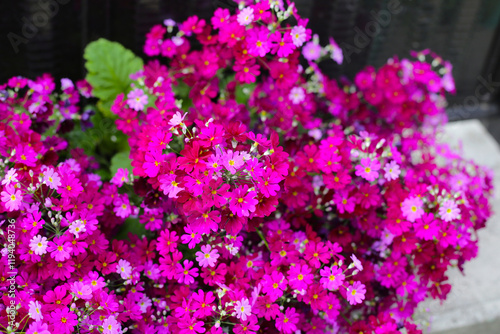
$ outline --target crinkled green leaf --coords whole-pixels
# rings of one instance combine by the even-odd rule
[[[109,108],[118,94],[129,92],[131,83],[130,74],[135,73],[142,69],[144,62],[131,51],[123,47],[121,44],[100,38],[99,40],[92,42],[85,47],[84,57],[86,61],[85,66],[88,72],[86,78],[93,88],[93,94],[100,100],[98,104],[99,109],[106,117],[114,117]]]

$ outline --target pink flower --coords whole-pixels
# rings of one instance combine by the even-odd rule
[[[120,324],[116,319],[114,316],[110,316],[105,319],[104,320],[102,325],[103,329],[103,334],[118,334],[122,333],[122,329]]]
[[[110,181],[112,183],[120,187],[125,183],[129,182],[128,174],[129,174],[128,170],[123,168],[119,168],[116,173]]]
[[[304,58],[310,61],[314,61],[319,59],[321,55],[321,46],[313,41],[312,41],[310,42],[309,42],[303,47],[302,52]]]
[[[343,54],[342,50],[338,45],[333,38],[330,37],[329,39],[330,45],[332,52],[331,57],[338,65],[342,64],[343,60]]]
[[[186,117],[187,113],[184,114],[184,116],[181,112],[177,111],[172,117],[168,123],[171,127],[171,128],[175,127],[179,125],[183,125],[184,118]]]
[[[21,206],[22,202],[21,202],[23,198],[21,190],[16,190],[14,186],[10,184],[4,188],[5,190],[1,192],[2,199],[1,197],[1,199],[5,207],[8,211],[13,211],[18,210]]]
[[[336,290],[344,283],[345,276],[340,268],[336,266],[326,267],[320,270],[321,277],[320,282],[325,289],[332,290]]]
[[[253,8],[249,7],[245,7],[247,8],[243,8],[238,14],[237,17],[237,21],[240,25],[245,26],[253,22],[254,18],[254,12]]]
[[[241,321],[246,321],[247,319],[251,314],[252,307],[251,306],[247,297],[242,299],[235,302],[234,308],[236,315],[237,318],[243,320]]]
[[[439,214],[441,217],[445,222],[449,222],[459,217],[460,213],[460,210],[455,202],[456,201],[451,200],[447,199],[449,200],[446,200],[442,203],[441,204],[439,208]]]
[[[364,300],[366,291],[365,285],[361,284],[358,280],[351,285],[347,288],[346,295],[347,300],[348,300],[351,305],[355,305],[360,303]]]
[[[77,298],[82,298],[80,299],[88,300],[92,298],[92,290],[90,286],[82,282],[78,281],[72,284],[71,288],[71,292],[74,293]]]
[[[249,217],[250,212],[254,212],[258,203],[258,199],[255,199],[256,195],[257,195],[255,191],[248,191],[248,186],[244,185],[243,187],[236,188],[231,194],[231,200],[229,204],[230,209],[232,212],[240,217]]]
[[[132,268],[131,264],[127,260],[121,259],[120,259],[116,268],[116,271],[119,275],[120,273],[121,278],[126,280],[130,278],[132,272]]]
[[[360,260],[357,258],[355,254],[352,254],[351,257],[350,257],[353,262],[354,268],[355,266],[357,270],[362,271],[363,269],[363,265],[362,265]]]
[[[176,181],[177,177],[176,174],[167,174],[163,175],[160,175],[158,179],[159,179],[160,185],[160,191],[161,189],[166,196],[167,194],[169,198],[178,198],[178,193],[183,190],[184,190],[184,187],[180,187],[180,184]]]
[[[32,322],[26,332],[26,334],[50,334],[52,333],[48,330],[48,326],[46,323],[42,323],[38,321],[39,322]]]
[[[42,237],[41,235],[36,235],[31,239],[30,244],[30,249],[37,255],[42,255],[46,253],[47,252],[47,248],[48,242],[46,237]]]
[[[10,183],[14,183],[14,184],[18,182],[17,176],[18,176],[16,169],[12,168],[8,170],[8,171],[1,183],[3,185],[9,185]]]
[[[412,197],[408,198],[403,201],[401,209],[403,214],[408,220],[408,221],[413,222],[421,217],[424,213],[423,206],[423,202],[420,198],[416,197]]]
[[[391,162],[386,164],[384,168],[385,174],[384,173],[384,178],[389,181],[394,180],[396,180],[399,176],[401,172],[400,169],[399,165],[395,162],[397,161],[392,160]]]
[[[59,187],[61,186],[61,179],[58,174],[53,168],[49,168],[43,171],[44,178],[43,176],[43,182],[50,188],[55,190]]]
[[[29,309],[28,313],[30,317],[36,321],[40,321],[44,318],[43,317],[41,310],[41,305],[38,301],[34,300],[36,301],[30,301],[29,304]]]
[[[69,232],[73,234],[75,236],[75,240],[79,238],[79,234],[82,233],[86,232],[86,227],[84,223],[80,220],[77,220],[70,224],[69,228]]]
[[[203,245],[205,246],[201,246],[201,253],[200,251],[195,253],[196,257],[196,259],[198,262],[200,266],[204,267],[211,266],[209,267],[214,267],[220,255],[219,255],[217,250],[216,249],[212,249],[210,245]]]
[[[356,165],[355,170],[356,168],[356,172],[355,174],[364,178],[365,179],[370,182],[374,181],[379,175],[378,170],[380,169],[380,165],[379,161],[375,159],[373,161],[369,158],[365,158],[361,159],[361,165]]]
[[[305,42],[307,40],[307,36],[306,29],[303,25],[298,25],[293,27],[290,33],[290,35],[292,39],[293,44],[298,48],[302,46]]]
[[[285,334],[289,334],[293,333],[297,330],[297,326],[296,326],[299,321],[299,315],[293,307],[288,307],[285,312],[286,313],[280,313],[276,321],[275,325],[278,330]]]
[[[176,270],[174,278],[181,284],[191,284],[195,282],[194,277],[198,277],[199,276],[197,268],[192,268],[194,264],[193,262],[188,260],[184,260],[182,265],[179,263],[176,264]]]
[[[137,111],[143,111],[145,106],[148,102],[148,97],[144,92],[142,89],[137,88],[128,93],[127,98],[127,103],[130,107],[131,108]]]
[[[305,92],[303,88],[301,87],[293,87],[290,91],[288,98],[294,104],[300,104],[305,98]]]

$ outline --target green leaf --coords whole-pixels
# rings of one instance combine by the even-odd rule
[[[249,101],[250,96],[255,89],[256,85],[255,83],[251,84],[237,85],[235,92],[235,98],[237,103],[241,104],[245,104]]]
[[[147,232],[144,225],[140,223],[138,218],[132,218],[130,217],[125,220],[124,224],[120,227],[120,229],[115,238],[119,240],[123,240],[128,238],[128,234],[129,232],[136,235],[140,236],[148,234],[147,233]]]
[[[131,165],[131,161],[129,157],[130,153],[130,151],[126,151],[124,152],[120,152],[114,155],[111,161],[110,171],[112,176],[114,176],[118,170],[120,168],[127,169],[130,174],[133,170],[133,169]]]
[[[84,52],[84,57],[86,61],[85,66],[88,72],[86,79],[93,86],[93,94],[99,99],[98,108],[105,116],[113,118],[115,116],[110,112],[110,107],[118,94],[129,92],[131,83],[130,74],[135,73],[143,68],[143,61],[131,51],[123,47],[121,44],[101,38],[87,45]]]

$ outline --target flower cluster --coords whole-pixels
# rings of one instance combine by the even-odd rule
[[[477,255],[476,231],[486,225],[492,188],[492,173],[455,154],[449,147],[436,141],[436,135],[446,118],[444,93],[454,91],[451,65],[428,51],[415,53],[417,60],[392,59],[380,69],[366,68],[351,82],[338,82],[323,75],[317,63],[326,60],[342,63],[342,53],[333,39],[323,48],[293,7],[280,1],[246,1],[236,10],[218,8],[209,22],[194,16],[179,24],[169,19],[149,31],[144,49],[149,56],[160,56],[133,75],[130,89],[117,97],[112,106],[116,127],[128,137],[130,166],[118,170],[108,182],[95,173],[99,165],[79,149],[69,150],[63,137],[47,135],[52,129],[38,125],[65,117],[86,121],[77,108],[67,112],[56,102],[53,81],[45,76],[34,82],[14,77],[6,87],[7,97],[0,102],[2,116],[0,146],[2,155],[0,216],[16,219],[16,292],[14,308],[0,307],[0,324],[6,329],[12,312],[25,333],[171,333],[176,334],[221,333],[422,333],[411,317],[419,303],[428,297],[445,299],[451,288],[446,275],[448,267],[459,266]],[[4,256],[0,264],[0,287],[5,305],[9,305],[9,266]],[[143,234],[119,238],[118,232],[133,223]],[[45,94],[41,88],[32,88],[22,95],[16,85],[18,79],[33,87],[52,85]],[[42,95],[48,110],[56,110],[53,118],[32,106]],[[72,85],[66,80],[61,85],[66,97]],[[6,246],[9,238],[3,225],[1,238]],[[64,122],[49,124],[60,131]]]

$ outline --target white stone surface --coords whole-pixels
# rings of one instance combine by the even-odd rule
[[[462,327],[466,327],[491,321],[500,317],[500,213],[500,199],[498,195],[500,191],[500,147],[479,121],[471,120],[448,124],[444,135],[442,139],[456,148],[461,141],[463,155],[467,158],[473,159],[478,164],[492,168],[495,174],[494,184],[495,188],[495,196],[492,203],[494,213],[488,222],[486,228],[479,231],[479,248],[478,257],[465,264],[464,268],[465,276],[462,275],[458,269],[450,269],[447,273],[452,285],[452,289],[447,300],[440,305],[439,301],[431,300],[425,301],[424,306],[428,312],[420,316],[430,320],[431,333],[438,333],[444,331],[452,333]],[[474,331],[474,334],[500,334],[500,327],[494,331],[486,330]]]

